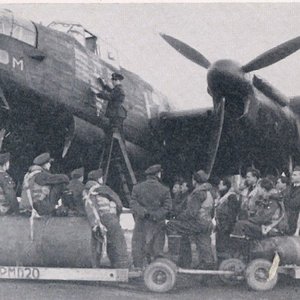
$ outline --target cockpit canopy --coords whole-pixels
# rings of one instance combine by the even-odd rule
[[[105,41],[101,39],[100,40],[93,34],[84,28],[79,24],[71,24],[60,22],[51,22],[48,26],[49,28],[54,29],[58,31],[66,33],[72,36],[83,46],[106,62],[118,69],[120,68],[118,54],[116,50],[110,45]]]
[[[32,46],[36,47],[37,45],[37,33],[35,25],[30,21],[20,18],[16,18],[10,10],[4,10],[0,11],[0,34],[3,34],[11,37],[21,41]]]

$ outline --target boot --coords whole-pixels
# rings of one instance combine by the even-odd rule
[[[168,235],[168,247],[170,258],[175,264],[177,264],[179,260],[180,251],[180,247],[181,235],[171,234],[173,235]]]

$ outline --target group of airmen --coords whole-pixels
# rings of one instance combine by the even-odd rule
[[[290,178],[269,176],[261,178],[259,170],[252,168],[247,169],[246,178],[236,185],[231,177],[211,181],[204,170],[193,173],[192,178],[178,178],[174,184],[172,191],[161,182],[162,170],[161,165],[157,164],[149,167],[145,172],[146,180],[135,185],[132,191],[130,205],[135,223],[132,239],[132,260],[134,269],[142,269],[155,258],[168,256],[181,267],[187,268],[214,269],[219,261],[232,256],[239,246],[233,241],[237,238],[259,239],[276,235],[299,235],[300,187],[300,167],[295,167]],[[129,260],[124,233],[120,225],[120,216],[123,206],[119,197],[104,181],[103,171],[99,169],[89,172],[84,185],[84,168],[74,169],[70,174],[70,178],[64,174],[52,174],[50,170],[53,160],[49,153],[43,153],[36,157],[24,177],[20,202],[16,196],[14,180],[8,175],[10,154],[3,152],[0,156],[0,215],[17,214],[34,217],[51,216],[87,216],[91,229],[92,267],[99,267],[105,238],[107,242],[107,254],[113,268],[129,268]],[[96,95],[109,101],[106,116],[110,119],[111,128],[117,127],[122,133],[122,124],[127,115],[123,104],[125,96],[121,83],[124,78],[121,74],[112,73],[112,88],[99,79],[103,91]],[[191,242],[195,242],[199,259],[195,266],[192,261]],[[164,251],[167,237],[168,254]],[[212,242],[212,236],[216,236],[216,243]]]
[[[215,269],[217,261],[232,256],[237,249],[233,240],[246,238],[259,240],[274,235],[299,235],[300,187],[300,167],[295,167],[290,178],[269,176],[261,178],[259,171],[253,168],[247,169],[246,178],[239,184],[233,184],[232,178],[223,178],[217,181],[209,182],[209,177],[202,169],[192,175],[191,182],[178,177],[171,191],[161,181],[163,169],[157,164],[149,167],[145,172],[146,179],[133,187],[130,204],[135,223],[132,239],[132,260],[134,269],[142,269],[155,258],[168,256],[180,266],[186,268]],[[34,217],[53,216],[87,216],[91,229],[91,242],[93,267],[99,267],[105,238],[108,257],[113,268],[128,268],[130,260],[127,251],[127,246],[123,230],[120,224],[120,216],[123,206],[119,197],[103,180],[103,173],[101,169],[94,170],[88,173],[86,183],[84,184],[84,168],[76,169],[70,173],[70,178],[64,174],[51,174],[50,169],[53,160],[49,153],[43,153],[36,157],[24,177],[21,197],[17,200],[14,182],[7,172],[10,165],[10,153],[2,153],[0,157],[0,215],[17,214]],[[197,265],[193,264],[191,242],[195,242],[198,255]],[[216,235],[216,254],[211,240],[213,231]],[[165,251],[167,237],[169,251]]]
[[[160,183],[162,170],[160,165],[155,165],[146,170],[147,179],[133,188],[130,205],[135,219],[135,225],[132,242],[132,254],[134,267],[143,268],[146,261],[150,262],[154,257],[165,257],[164,247],[166,236],[168,241],[168,257],[184,268],[215,269],[222,260],[239,256],[244,241],[259,240],[269,237],[284,235],[299,235],[300,187],[300,167],[296,166],[291,174],[290,178],[283,176],[276,177],[272,175],[262,177],[259,170],[252,168],[247,169],[245,179],[240,176],[225,177],[221,179],[210,179],[203,169],[193,173],[191,180],[178,177],[171,191]],[[191,247],[192,241],[196,245],[198,260],[194,263]]]

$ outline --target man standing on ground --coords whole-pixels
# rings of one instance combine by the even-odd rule
[[[7,172],[10,166],[10,162],[9,161],[10,157],[10,153],[3,153],[1,154],[0,155],[0,216],[9,214],[14,213],[18,213],[19,204],[18,203],[16,196],[15,188],[15,184],[13,180],[9,175]]]
[[[82,197],[82,194],[85,187],[83,183],[84,175],[84,168],[79,168],[74,170],[73,170],[70,175],[71,179],[69,183],[66,188],[68,192],[71,203],[68,205],[74,215],[85,215],[84,204]]]
[[[216,243],[218,258],[228,258],[230,255],[230,245],[231,247],[230,235],[235,225],[240,208],[240,204],[238,200],[237,195],[232,188],[230,179],[225,177],[220,181],[219,186],[220,199],[219,199],[215,209],[215,216],[217,224],[216,232],[217,234],[216,239]]]
[[[187,208],[178,216],[176,220],[171,220],[167,225],[168,236],[179,235],[185,238],[195,238],[198,252],[199,260],[198,268],[202,269],[210,269],[215,267],[211,244],[211,240],[210,236],[213,228],[212,218],[214,205],[214,201],[211,192],[212,187],[208,182],[208,176],[202,169],[193,175],[193,184],[195,188],[188,198],[187,204]],[[173,252],[170,248],[168,252]]]
[[[88,175],[88,179],[83,192],[83,198],[85,202],[85,208],[88,219],[92,229],[92,237],[91,241],[92,253],[92,265],[96,268],[100,267],[100,263],[105,232],[107,231],[107,254],[113,268],[128,268],[129,264],[128,259],[126,240],[122,229],[120,225],[118,217],[122,211],[122,204],[118,195],[108,186],[103,183],[103,172],[101,168],[90,172]]]
[[[146,257],[150,263],[151,258],[154,258],[162,254],[165,241],[165,231],[164,227],[167,213],[171,210],[172,201],[169,189],[160,182],[162,171],[161,165],[157,164],[150,167],[145,171],[147,178],[145,181],[138,184],[133,188],[130,205],[135,219],[135,226],[132,239],[132,249],[133,263],[136,268],[142,268]]]
[[[248,217],[254,214],[255,208],[255,202],[257,199],[257,187],[260,177],[260,171],[254,168],[248,168],[247,170],[245,182],[246,186],[241,193],[241,210],[240,214],[239,219],[248,219]]]
[[[287,190],[285,194],[286,198],[285,201],[285,205],[288,219],[289,227],[289,233],[290,235],[294,235],[297,229],[297,226],[300,208],[300,166],[296,166],[293,171],[292,173],[291,180],[291,185]]]

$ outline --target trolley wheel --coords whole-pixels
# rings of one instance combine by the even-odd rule
[[[160,257],[160,258],[155,259],[154,263],[155,262],[159,262],[164,263],[170,266],[175,272],[176,274],[177,272],[177,267],[175,263],[171,260],[167,258]]]
[[[144,282],[148,289],[154,292],[159,292],[161,293],[169,291],[174,287],[176,281],[176,277],[177,269],[175,264],[171,261],[167,259],[161,258],[148,265],[144,273]]]
[[[272,264],[272,263],[264,259],[255,259],[249,264],[246,270],[246,279],[248,286],[254,290],[259,291],[264,291],[271,290],[276,284],[278,280],[278,274],[276,273],[271,280],[270,278],[269,280],[269,271]]]
[[[245,264],[239,259],[232,258],[230,259],[223,260],[219,267],[219,270],[226,271],[232,271],[236,273],[233,275],[219,275],[220,280],[226,284],[231,285],[237,285],[241,283],[244,279],[244,272],[246,268]]]

